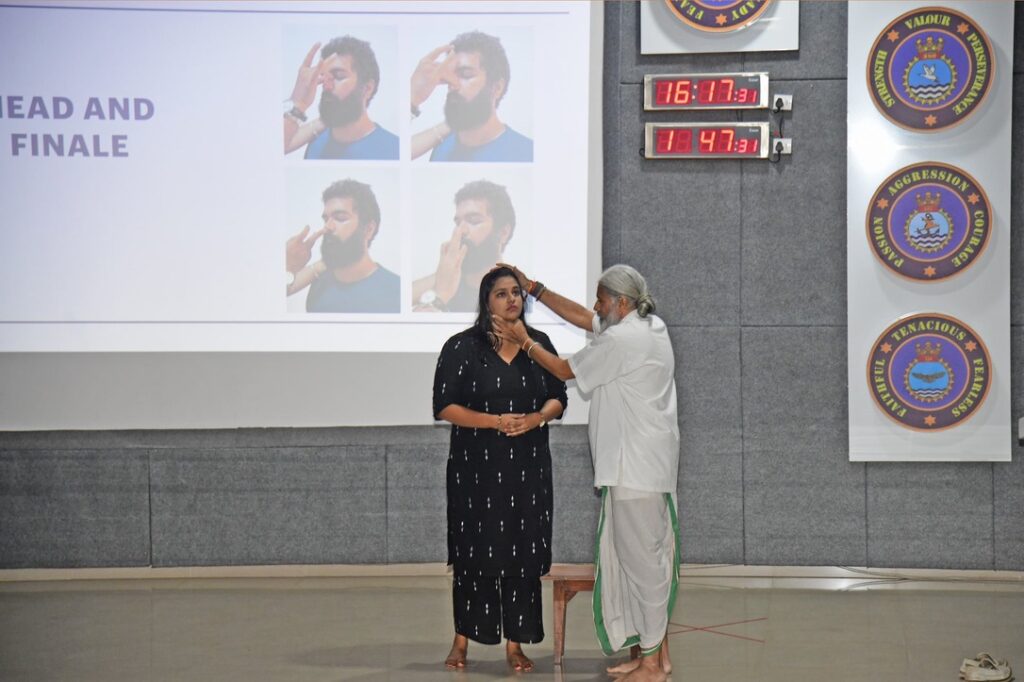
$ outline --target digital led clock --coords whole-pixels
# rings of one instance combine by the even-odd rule
[[[752,73],[712,74],[678,74],[648,75],[644,77],[644,109],[648,111],[665,110],[738,109],[768,108],[768,75],[765,71]]]
[[[645,127],[645,158],[653,159],[702,158],[735,158],[764,159],[771,154],[769,122],[737,123],[701,122],[697,123],[647,123]]]

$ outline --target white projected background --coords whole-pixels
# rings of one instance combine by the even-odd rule
[[[587,303],[600,261],[600,8],[586,2],[119,3],[0,5],[0,197],[5,215],[0,240],[0,391],[0,428],[120,428],[390,424],[430,423],[429,391],[434,359],[445,338],[469,325],[474,314],[413,311],[413,281],[434,273],[441,244],[452,236],[455,193],[467,183],[484,179],[506,187],[516,213],[516,228],[502,256],[571,298]],[[416,119],[410,116],[410,76],[423,56],[461,33],[476,30],[500,38],[510,61],[510,86],[496,113],[504,123],[533,140],[532,162],[435,162],[411,158],[411,136],[444,120],[445,85],[437,87]],[[399,158],[363,160],[304,159],[302,147],[285,155],[282,142],[282,102],[290,96],[300,64],[312,46],[346,34],[370,42],[381,70],[379,88],[367,111],[372,121],[399,137]],[[305,291],[286,296],[285,241],[304,227],[322,228],[323,188],[347,177],[371,186],[381,209],[381,222],[369,256],[400,279],[400,300],[394,312],[308,313]],[[585,340],[537,305],[529,321],[548,333],[563,354],[577,350]],[[569,421],[586,419],[577,399]],[[331,381],[350,388],[340,401]]]

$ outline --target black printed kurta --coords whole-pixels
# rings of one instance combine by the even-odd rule
[[[551,560],[552,514],[552,477],[547,425],[516,437],[507,437],[495,429],[476,429],[452,426],[447,472],[448,560],[457,574],[491,576],[541,576],[549,571]],[[452,403],[480,412],[493,414],[538,412],[549,398],[567,404],[565,384],[535,363],[522,350],[508,364],[471,329],[450,337],[441,351],[434,378],[433,401],[434,416]],[[552,353],[556,351],[545,334],[531,329],[531,336]]]

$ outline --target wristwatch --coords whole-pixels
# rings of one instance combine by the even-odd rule
[[[420,305],[429,306],[434,308],[440,311],[447,312],[447,307],[444,301],[437,295],[436,291],[432,289],[428,289],[422,293],[419,302]]]
[[[300,122],[306,122],[307,118],[305,113],[301,108],[297,107],[292,99],[288,99],[283,102],[283,114],[289,116]]]

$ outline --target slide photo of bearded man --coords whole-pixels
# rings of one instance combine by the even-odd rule
[[[535,87],[532,32],[524,27],[480,27],[444,34],[426,32],[417,36],[412,49],[418,60],[411,68],[410,87],[410,113],[413,119],[410,157],[442,162],[532,162],[534,158],[532,109],[535,99]]]
[[[532,261],[531,237],[532,209],[530,175],[508,171],[473,175],[471,171],[447,174],[441,179],[429,184],[425,169],[417,169],[420,175],[415,206],[423,207],[413,225],[415,247],[413,251],[411,301],[413,312],[477,312],[480,280],[497,262],[520,258]]]
[[[306,160],[397,160],[399,156],[399,138],[393,131],[397,130],[398,73],[396,57],[397,40],[395,27],[338,27],[335,33],[329,35],[323,26],[303,26],[286,28],[283,73],[283,142],[285,155],[301,153]]]
[[[294,169],[288,179],[288,204],[285,246],[285,280],[288,311],[312,313],[399,313],[401,308],[399,267],[401,237],[397,177],[388,169],[362,169],[357,173],[339,175],[337,170],[320,169],[308,173],[304,169]]]

